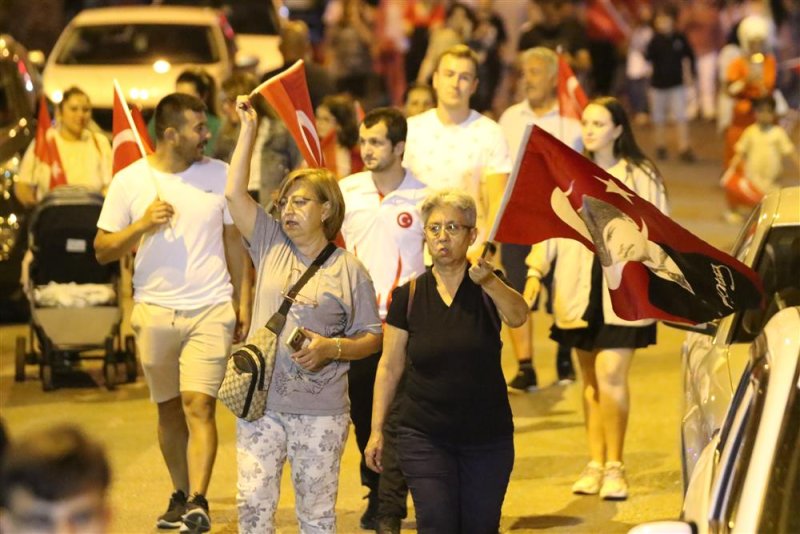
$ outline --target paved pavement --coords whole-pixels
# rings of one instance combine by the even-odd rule
[[[625,533],[632,525],[645,521],[677,517],[680,510],[681,492],[678,427],[681,407],[679,350],[683,334],[659,325],[659,344],[637,353],[631,372],[632,410],[626,447],[626,461],[632,496],[626,502],[603,502],[595,497],[572,496],[569,487],[587,460],[579,386],[548,386],[535,393],[510,395],[516,426],[516,461],[503,511],[503,532]],[[155,517],[162,512],[171,490],[156,442],[154,409],[142,380],[110,392],[95,385],[102,382],[99,363],[86,362],[83,382],[49,393],[42,392],[35,367],[28,367],[25,383],[13,383],[13,338],[26,332],[25,326],[1,326],[0,331],[0,411],[13,437],[32,427],[60,421],[77,421],[107,445],[114,471],[112,497],[114,512],[113,533],[154,532]],[[720,144],[710,124],[692,128],[700,161],[691,166],[670,162],[660,163],[670,194],[673,216],[683,225],[718,247],[728,248],[735,238],[736,230],[722,222],[723,197],[718,185]],[[234,418],[220,407],[220,448],[209,494],[215,532],[236,532]],[[365,503],[358,476],[358,455],[352,435],[344,454],[337,511],[339,532],[355,533]],[[546,337],[550,319],[544,315],[535,316],[537,367],[542,385],[555,381],[554,346]],[[277,520],[280,532],[297,533],[290,482],[285,471]],[[503,367],[508,377],[517,369],[508,349],[503,353]],[[639,135],[646,150],[650,148],[648,130]],[[405,522],[404,531],[413,531],[413,521]]]

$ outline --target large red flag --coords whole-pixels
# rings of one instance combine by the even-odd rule
[[[39,110],[37,120],[37,127],[34,152],[35,162],[36,166],[43,170],[46,169],[49,174],[49,188],[50,190],[67,184],[67,178],[60,157],[54,136],[55,132],[51,127],[51,119],[47,105],[46,99],[43,95],[40,100]]]
[[[307,163],[311,167],[324,167],[324,157],[314,118],[314,112],[311,102],[305,75],[303,60],[299,60],[288,69],[264,82],[252,92],[251,96],[260,92],[283,120]]]
[[[559,61],[557,87],[557,95],[559,107],[559,112],[561,116],[581,120],[582,112],[588,103],[588,99],[571,68],[563,56],[559,54]]]
[[[569,238],[579,241],[598,256],[608,284],[615,313],[626,321],[650,318],[689,323],[700,323],[728,315],[735,311],[759,306],[762,292],[761,283],[756,273],[734,258],[708,244],[685,229],[595,164],[538,127],[528,127],[525,148],[512,173],[490,238],[503,243],[532,244],[551,238]]]
[[[112,174],[116,175],[121,170],[152,152],[149,138],[144,121],[140,119],[141,124],[137,124],[136,115],[132,116],[124,96],[118,84],[115,79],[114,86],[114,95],[112,125],[113,139],[112,143],[113,161]]]

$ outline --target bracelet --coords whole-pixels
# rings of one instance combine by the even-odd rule
[[[333,361],[339,361],[342,355],[341,338],[337,337],[335,338],[334,339],[336,344],[337,352],[336,356],[333,359]]]

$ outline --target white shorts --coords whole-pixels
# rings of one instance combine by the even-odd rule
[[[135,303],[131,316],[131,325],[136,336],[137,348],[153,401],[159,404],[179,396],[182,391],[200,392],[215,398],[224,375],[236,320],[235,312],[230,302],[192,310],[176,310],[146,303]]]

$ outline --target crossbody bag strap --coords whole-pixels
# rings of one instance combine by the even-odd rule
[[[278,311],[274,313],[265,326],[277,335],[282,330],[285,323],[288,312],[297,295],[303,287],[314,275],[317,271],[331,255],[336,250],[336,245],[329,242],[325,248],[321,251],[305,272],[284,297],[284,299]]]

